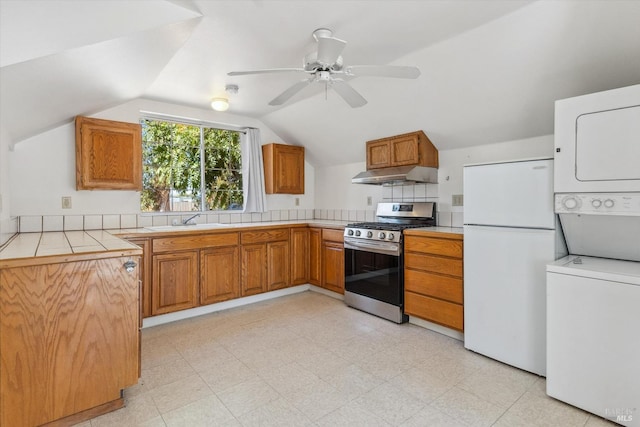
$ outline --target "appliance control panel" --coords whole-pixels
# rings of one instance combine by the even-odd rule
[[[347,227],[344,232],[344,237],[352,237],[362,239],[378,241],[399,242],[401,236],[401,232],[397,231],[378,230],[366,229],[355,228]]]
[[[640,193],[555,193],[555,213],[574,213],[579,214],[602,215],[640,216]]]

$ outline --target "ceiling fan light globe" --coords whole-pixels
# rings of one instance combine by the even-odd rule
[[[229,108],[229,104],[228,99],[224,98],[213,98],[211,102],[211,106],[213,110],[223,112],[221,111],[225,111]]]

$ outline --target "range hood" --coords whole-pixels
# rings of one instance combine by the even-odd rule
[[[398,167],[393,167],[373,169],[362,172],[352,178],[352,183],[378,185],[390,185],[408,183],[437,183],[437,175],[438,169],[433,167],[417,166],[402,166]]]

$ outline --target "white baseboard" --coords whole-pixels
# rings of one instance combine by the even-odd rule
[[[464,334],[461,332],[427,321],[416,317],[410,316],[409,319],[409,323],[431,330],[458,340],[460,341],[464,341]]]
[[[143,319],[143,328],[151,327],[215,312],[247,305],[258,302],[280,297],[310,290],[310,287],[317,288],[312,290],[321,289],[311,285],[305,284],[278,290],[259,294],[230,300],[222,302],[161,315],[154,316]],[[323,290],[325,292],[331,292]]]
[[[342,301],[344,300],[344,296],[341,294],[322,288],[315,285],[311,284],[307,285],[311,291],[319,293]]]

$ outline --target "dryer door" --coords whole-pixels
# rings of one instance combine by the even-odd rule
[[[596,112],[580,115],[576,121],[576,178],[580,181],[640,180],[640,105],[630,107]]]

